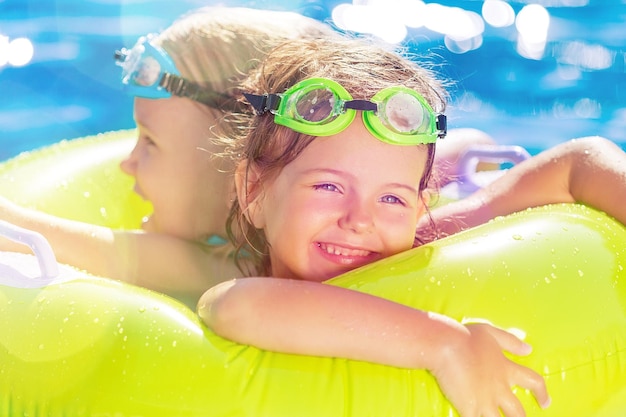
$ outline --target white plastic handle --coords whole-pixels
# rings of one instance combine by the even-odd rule
[[[59,274],[58,264],[53,251],[47,240],[39,233],[17,226],[5,221],[0,220],[0,235],[1,235],[15,242],[29,246],[37,259],[41,273],[41,278],[49,279],[57,277]]]
[[[460,158],[459,164],[461,168],[460,188],[464,191],[465,194],[469,194],[479,189],[484,185],[479,180],[480,174],[475,171],[479,162],[486,162],[500,164],[508,163],[517,164],[531,157],[529,153],[525,148],[515,145],[474,145],[467,150]],[[498,177],[491,177],[494,179]]]

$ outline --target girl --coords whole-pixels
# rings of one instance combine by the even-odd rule
[[[426,190],[434,159],[435,141],[446,134],[443,89],[431,74],[400,55],[365,42],[331,38],[312,41],[296,40],[275,49],[243,85],[247,100],[257,111],[248,131],[228,142],[226,148],[237,161],[235,177],[238,201],[232,206],[228,229],[243,261],[254,264],[254,272],[265,277],[239,279],[221,284],[204,293],[197,308],[200,316],[219,335],[266,349],[301,354],[342,357],[402,367],[427,369],[434,375],[446,395],[464,417],[508,415],[513,417],[525,415],[523,408],[510,388],[515,385],[531,390],[542,407],[550,402],[542,377],[506,358],[503,350],[519,355],[530,353],[530,347],[511,334],[484,323],[463,325],[443,316],[413,309],[354,291],[321,284],[325,280],[352,269],[411,248],[418,220],[427,209],[428,198]]]
[[[231,122],[224,119],[224,110],[230,108],[228,96],[244,75],[273,44],[292,38],[326,36],[334,32],[322,23],[294,13],[241,8],[207,7],[181,17],[159,35],[142,38],[132,50],[118,52],[118,62],[123,68],[122,80],[129,93],[135,96],[134,115],[138,130],[137,145],[120,166],[136,180],[135,192],[151,202],[154,210],[143,226],[143,231],[119,231],[64,219],[18,206],[0,197],[0,219],[42,233],[51,244],[59,261],[76,266],[94,274],[130,282],[177,296],[195,306],[199,297],[206,288],[225,279],[240,276],[229,255],[231,248],[226,242],[224,229],[232,190],[232,178],[225,172],[230,167],[211,157],[222,150],[208,140],[212,135],[227,132]],[[26,247],[1,239],[0,249],[24,251]],[[163,88],[157,86],[158,79],[164,75],[179,83]]]

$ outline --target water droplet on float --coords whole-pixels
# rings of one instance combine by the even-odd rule
[[[517,241],[523,240],[523,237],[522,236],[518,234],[515,234],[511,237],[515,240],[519,240]]]

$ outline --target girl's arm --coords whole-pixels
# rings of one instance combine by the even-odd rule
[[[605,212],[626,225],[626,153],[614,143],[601,137],[588,137],[565,142],[545,151],[513,167],[505,174],[491,184],[462,200],[434,209],[432,215],[441,237],[481,224],[497,216],[506,215],[532,207],[555,203],[582,203]],[[428,220],[424,217],[418,227],[417,236],[430,236]]]
[[[217,248],[211,248],[204,245],[157,233],[147,233],[140,231],[117,231],[104,227],[57,217],[35,210],[24,208],[0,197],[0,218],[21,227],[41,233],[50,243],[59,262],[72,265],[93,274],[121,280],[174,295],[183,294],[196,300],[209,286],[240,275],[231,259]],[[0,238],[0,250],[28,252],[28,247]]]
[[[524,416],[520,401],[512,394],[511,387],[517,385],[531,390],[540,404],[547,405],[549,401],[544,381],[538,374],[511,361],[504,356],[503,350],[519,355],[529,354],[530,347],[509,333],[486,324],[463,325],[444,316],[414,309],[380,298],[351,290],[313,282],[271,278],[244,278],[223,283],[207,291],[199,301],[198,314],[217,334],[244,344],[249,344],[268,350],[308,355],[338,357],[373,362],[399,367],[427,369],[435,376],[443,391],[462,416],[499,415],[498,407],[508,416]]]

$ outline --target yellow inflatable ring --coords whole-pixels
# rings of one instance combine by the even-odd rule
[[[0,408],[2,416],[250,416],[259,417],[326,416],[450,416],[451,408],[428,373],[336,359],[305,357],[271,353],[225,341],[208,331],[190,310],[170,298],[138,288],[73,272],[68,280],[52,281],[37,289],[0,285]],[[335,279],[332,283],[372,293],[418,307],[447,314],[457,319],[480,318],[524,331],[535,352],[521,362],[545,374],[553,402],[549,409],[541,411],[527,393],[519,392],[530,416],[621,416],[626,410],[626,283],[624,270],[626,233],[623,226],[599,213],[576,205],[524,212],[414,250]]]
[[[31,207],[58,216],[113,228],[135,229],[140,227],[142,218],[151,212],[151,206],[133,192],[133,179],[120,171],[119,162],[131,152],[136,140],[136,130],[121,130],[78,139],[67,140],[39,149],[23,153],[0,164],[0,195],[23,206]]]
[[[420,370],[407,370],[348,360],[278,354],[226,341],[211,333],[188,307],[166,296],[104,278],[93,277],[61,265],[59,274],[32,272],[34,256],[0,252],[0,416],[143,416],[147,417],[198,416],[310,417],[381,416],[447,416],[456,415],[428,372]],[[545,375],[553,405],[542,411],[528,392],[517,390],[529,416],[620,417],[626,412],[626,227],[605,215],[580,205],[557,205],[519,213],[356,270],[328,282],[381,296],[421,309],[443,313],[458,320],[485,319],[497,325],[525,332],[534,352],[518,361]],[[17,270],[30,270],[19,279],[8,277]]]

